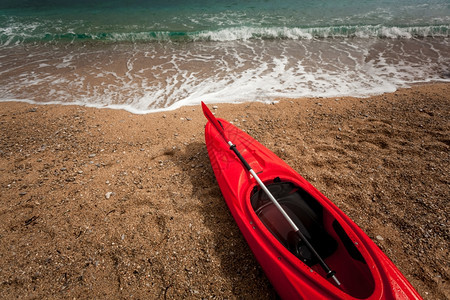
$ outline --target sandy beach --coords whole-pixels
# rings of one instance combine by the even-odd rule
[[[212,298],[273,299],[277,296],[239,231],[223,199],[210,165],[204,141],[205,119],[199,106],[190,106],[172,111],[140,115],[117,110],[57,105],[36,105],[5,101],[0,107],[0,298],[91,299],[135,299]],[[450,83],[422,85],[368,98],[343,98],[280,99],[273,103],[216,104],[216,116],[232,121],[278,155],[315,186],[356,222],[389,257],[425,299],[450,299],[449,227],[450,121]]]

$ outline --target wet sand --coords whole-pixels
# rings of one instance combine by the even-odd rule
[[[0,298],[115,298],[157,299],[162,298],[233,298],[271,299],[277,296],[240,233],[222,197],[211,168],[204,143],[204,126],[206,121],[199,106],[185,107],[174,111],[139,115],[117,110],[55,105],[39,106],[14,102],[0,103]],[[233,122],[272,150],[314,185],[357,223],[384,251],[425,299],[450,299],[449,207],[450,83],[424,85],[368,98],[343,98],[283,99],[276,103],[217,104],[216,115]]]

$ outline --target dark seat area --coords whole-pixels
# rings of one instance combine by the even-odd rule
[[[266,186],[281,206],[318,253],[324,259],[336,251],[338,243],[325,231],[323,224],[323,208],[316,200],[307,193],[290,182],[275,182]],[[251,196],[251,203],[254,210],[258,217],[273,235],[292,253],[310,267],[318,263],[318,259],[312,254],[305,244],[293,230],[289,224],[273,203],[272,203],[263,190],[258,187],[256,187]]]

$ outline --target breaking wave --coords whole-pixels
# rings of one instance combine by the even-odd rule
[[[82,32],[72,31],[51,33],[40,30],[40,24],[14,24],[8,27],[0,28],[0,45],[5,46],[25,43],[42,42],[74,42],[93,41],[116,42],[166,42],[170,41],[179,42],[212,41],[220,42],[229,41],[289,39],[295,40],[308,39],[343,38],[380,38],[399,39],[437,37],[450,37],[450,25],[402,26],[364,25],[317,27],[264,27],[244,26],[221,28],[216,30],[194,31],[152,31],[98,32]]]

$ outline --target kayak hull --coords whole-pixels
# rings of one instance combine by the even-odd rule
[[[291,243],[289,235],[283,231],[283,220],[279,218],[269,203],[265,202],[256,181],[246,169],[214,126],[209,121],[205,128],[205,140],[211,164],[219,186],[227,204],[239,228],[262,268],[279,295],[284,299],[422,299],[417,292],[389,259],[357,225],[327,198],[277,156],[244,132],[226,121],[218,119],[227,136],[233,143],[264,184],[287,200],[279,200],[298,221],[307,233],[317,237],[318,245],[322,245],[319,250],[326,256],[324,260],[336,274],[342,284],[338,286],[331,280],[326,277],[325,273],[316,262],[288,248]],[[311,227],[311,232],[303,223],[319,224]],[[294,248],[300,250],[299,241]],[[320,232],[314,227],[321,227]],[[257,203],[263,203],[259,208]]]

